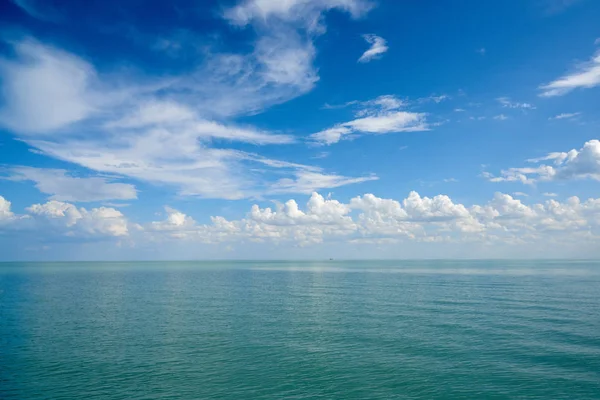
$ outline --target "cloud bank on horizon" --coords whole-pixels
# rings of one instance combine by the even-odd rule
[[[600,257],[600,150],[599,133],[600,59],[593,16],[600,16],[600,5],[590,1],[559,9],[549,3],[540,9],[538,1],[487,5],[485,11],[461,5],[471,15],[477,35],[466,35],[449,5],[439,4],[434,11],[420,4],[366,0],[257,0],[197,2],[180,0],[142,11],[126,0],[117,18],[107,4],[93,4],[85,9],[73,0],[58,5],[36,0],[16,0],[0,6],[7,28],[0,33],[0,249],[0,259],[104,258],[108,248],[116,258],[204,258],[261,258],[282,255],[307,258],[331,254],[337,257],[540,257]],[[532,28],[498,37],[491,23],[494,14],[511,15],[505,23],[525,27],[528,20],[545,19],[552,29],[541,33]],[[431,12],[448,17],[430,25],[405,22],[431,20]],[[566,45],[536,46],[540,40]],[[484,58],[474,48],[486,49]]]

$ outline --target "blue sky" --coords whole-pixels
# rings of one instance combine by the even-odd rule
[[[600,125],[600,4],[590,0],[464,1],[459,4],[431,1],[336,0],[146,1],[100,2],[13,0],[0,4],[0,260],[267,258],[341,258],[600,257],[600,144],[598,136]]]

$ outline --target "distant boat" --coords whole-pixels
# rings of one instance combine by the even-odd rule
[[[329,258],[330,261],[333,261],[333,258]]]

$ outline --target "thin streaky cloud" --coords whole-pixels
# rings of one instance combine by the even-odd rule
[[[512,101],[510,98],[506,97],[500,97],[496,99],[500,104],[501,104],[503,108],[520,109],[536,109],[536,107],[532,104],[524,102],[520,102]]]
[[[547,118],[550,120],[572,119],[581,115],[583,113],[579,112],[576,112],[572,113],[562,113],[552,117]]]
[[[362,36],[369,45],[370,43],[370,48],[362,54],[358,61],[360,63],[366,63],[381,57],[381,55],[388,51],[387,41],[381,37],[373,34],[366,34]]]
[[[588,89],[596,87],[600,85],[600,50],[589,60],[576,66],[575,70],[560,77],[546,84],[541,85],[539,88],[542,92],[540,94],[541,97],[551,97],[562,96],[569,93],[574,90],[579,89]]]

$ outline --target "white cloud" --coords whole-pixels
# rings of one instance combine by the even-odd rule
[[[537,108],[533,105],[529,103],[525,103],[515,102],[511,100],[507,97],[500,97],[496,99],[504,108],[519,109],[534,109]]]
[[[460,108],[456,108],[455,107],[454,112],[464,112],[467,110]]]
[[[513,192],[512,194],[513,196],[522,197],[528,197],[529,195],[523,192]]]
[[[317,193],[313,193],[306,206],[306,211],[301,211],[295,200],[290,200],[283,204],[278,204],[275,210],[268,207],[263,209],[256,205],[252,207],[246,218],[238,221],[229,221],[222,217],[211,217],[212,224],[206,225],[197,224],[192,218],[176,210],[170,208],[166,209],[168,214],[166,220],[151,223],[146,229],[155,240],[160,240],[160,234],[172,239],[185,239],[208,243],[243,241],[260,242],[268,241],[277,243],[282,242],[293,242],[298,245],[302,246],[321,242],[325,236],[333,236],[350,234],[356,230],[356,226],[348,215],[350,207],[335,200],[327,200]]]
[[[557,197],[558,195],[558,194],[550,192],[547,192],[543,193],[543,196],[548,197]]]
[[[252,206],[249,216],[253,221],[270,225],[279,225],[283,226],[292,225],[344,225],[353,226],[352,220],[348,215],[351,210],[349,206],[341,203],[336,200],[327,200],[322,196],[317,193],[313,193],[307,203],[307,212],[301,211],[295,200],[290,200],[283,204],[278,204],[275,212],[270,208],[261,209],[257,204]]]
[[[180,88],[185,91],[191,86],[203,100],[203,105],[217,115],[227,116],[260,112],[266,107],[284,102],[312,90],[319,78],[317,71],[313,64],[316,53],[313,43],[315,36],[326,32],[323,16],[327,11],[335,9],[349,13],[353,17],[360,17],[369,11],[373,5],[368,0],[248,0],[224,11],[224,18],[232,24],[240,26],[251,25],[258,34],[253,53],[243,56],[232,54],[220,54],[210,58],[206,66],[198,71],[191,80],[182,80]]]
[[[34,204],[26,210],[32,215],[38,224],[46,224],[51,227],[60,231],[67,236],[75,236],[82,235],[92,237],[98,236],[103,237],[113,237],[128,236],[128,230],[127,221],[122,213],[112,208],[102,207],[90,209],[89,211],[84,208],[78,208],[71,204],[52,200],[44,204]]]
[[[168,185],[176,188],[181,195],[228,199],[239,199],[274,192],[302,192],[357,183],[376,178],[370,177],[355,178],[326,173],[321,168],[269,159],[245,152],[222,149],[207,148],[198,140],[197,133],[183,130],[172,130],[165,128],[147,130],[126,140],[117,132],[109,141],[71,140],[66,144],[37,140],[28,142],[50,156],[78,164],[95,171],[123,176],[160,185]],[[270,179],[274,172],[276,176],[284,176],[271,183]],[[254,168],[258,162],[260,168]]]
[[[50,199],[53,200],[77,202],[85,202],[109,200],[120,200],[137,199],[137,193],[135,188],[132,184],[116,183],[110,182],[108,178],[102,177],[76,177],[68,175],[67,171],[59,169],[47,169],[28,167],[14,167],[10,169],[11,174],[8,179],[20,181],[21,180],[26,180],[35,182],[35,186],[40,192],[51,195]]]
[[[549,83],[540,86],[541,93],[540,96],[547,97],[561,96],[579,88],[592,88],[600,85],[600,53],[597,53],[588,61],[577,66],[576,70],[570,73],[564,75]]]
[[[406,102],[392,95],[383,95],[374,99],[363,102],[359,102],[357,103],[364,107],[356,113],[359,115],[374,113],[373,108],[378,108],[383,111],[390,111],[399,109],[407,105]]]
[[[193,104],[203,112],[203,116],[223,118],[258,113],[273,105],[280,104],[311,91],[319,79],[318,73],[313,64],[316,53],[312,41],[292,28],[283,28],[261,32],[256,41],[252,52],[247,54],[234,54],[224,53],[208,54],[205,63],[190,75],[179,77],[172,85],[171,90],[187,103]]]
[[[487,204],[470,206],[454,203],[448,196],[440,195],[429,198],[412,191],[407,198],[401,201],[380,198],[370,194],[356,197],[346,204],[313,193],[303,212],[295,200],[290,200],[283,204],[278,204],[275,210],[254,205],[245,219],[230,222],[221,217],[212,217],[212,224],[200,225],[184,214],[171,210],[166,220],[154,223],[150,229],[154,234],[160,233],[172,239],[186,239],[209,243],[249,241],[256,242],[290,243],[301,246],[341,239],[354,244],[392,244],[404,241],[431,243],[440,242],[455,243],[476,241],[482,244],[508,245],[585,240],[598,240],[590,231],[600,228],[600,200],[592,198],[582,203],[577,197],[570,197],[564,204],[553,200],[529,206],[507,194],[498,193]]]
[[[501,171],[500,176],[494,176],[488,172],[482,175],[491,182],[518,181],[526,184],[530,184],[540,181],[569,180],[585,179],[600,180],[600,140],[590,140],[579,150],[573,149],[567,152],[553,152],[543,157],[526,160],[532,163],[539,163],[543,161],[553,161],[553,165],[542,164],[536,167],[511,168]]]
[[[366,34],[362,36],[367,42],[370,46],[370,48],[364,52],[358,60],[359,63],[364,63],[380,58],[382,54],[388,51],[387,41],[381,37],[373,34]]]
[[[171,101],[158,101],[154,100],[141,104],[132,112],[117,120],[108,122],[105,127],[112,130],[121,128],[125,134],[133,135],[127,130],[134,129],[162,129],[165,135],[177,135],[179,131],[191,137],[195,136],[197,140],[223,139],[223,140],[244,142],[258,145],[277,144],[288,144],[294,142],[294,137],[287,135],[280,135],[258,130],[250,127],[246,128],[233,125],[226,125],[213,121],[200,118],[190,107]]]
[[[91,90],[95,77],[95,72],[92,66],[79,58],[59,50],[44,46],[32,40],[25,40],[13,45],[18,56],[17,60],[0,59],[0,74],[2,78],[2,93],[5,105],[0,111],[0,123],[15,131],[28,133],[52,131],[88,117],[95,111],[97,100]]]
[[[572,119],[581,115],[581,112],[575,112],[573,113],[562,113],[557,115],[553,117],[549,117],[549,120],[555,120],[568,119]]]
[[[141,247],[156,247],[160,242],[185,240],[191,243],[270,243],[274,245],[306,246],[325,242],[347,244],[379,245],[405,243],[450,243],[457,245],[461,243],[499,246],[523,246],[532,254],[534,244],[540,248],[561,244],[561,248],[597,243],[600,231],[600,198],[583,201],[576,197],[570,197],[563,203],[550,198],[547,202],[528,205],[506,194],[498,193],[487,203],[468,206],[454,201],[444,194],[428,198],[412,191],[404,200],[385,199],[369,194],[358,196],[345,203],[313,193],[303,208],[293,198],[283,204],[277,203],[275,208],[253,205],[245,217],[238,220],[228,220],[220,216],[212,216],[209,224],[199,224],[191,216],[166,206],[166,219],[148,223],[142,226],[128,222],[124,215],[115,209],[101,207],[89,211],[66,203],[54,201],[29,207],[25,215],[15,215],[10,212],[10,204],[0,196],[0,209],[9,213],[0,228],[0,233],[18,229],[27,229],[40,235],[43,242],[50,243],[64,237],[82,240],[92,240],[104,238],[128,238]]]
[[[338,9],[350,13],[352,17],[360,17],[370,10],[373,6],[372,2],[365,0],[252,0],[246,0],[240,4],[225,11],[224,15],[226,19],[235,24],[242,25],[246,25],[253,22],[267,24],[271,18],[275,18],[290,22],[299,22],[313,29],[319,28],[320,19],[322,13],[331,9]]]
[[[493,119],[503,121],[508,119],[508,117],[507,116],[503,114],[501,114],[494,116]]]
[[[448,95],[444,94],[440,95],[432,95],[427,97],[421,98],[417,100],[419,103],[423,103],[432,102],[438,104],[444,101],[451,99],[452,98]],[[460,109],[454,109],[456,110],[454,111],[458,110]]]
[[[295,178],[285,178],[278,181],[273,184],[267,192],[271,194],[284,193],[309,193],[327,188],[333,188],[351,184],[360,183],[379,179],[375,176],[353,178],[332,174],[324,174],[319,172],[302,170],[298,170],[295,174]]]
[[[81,165],[94,171],[119,175],[156,184],[165,184],[176,187],[182,195],[194,195],[217,198],[241,198],[245,196],[244,192],[250,189],[251,181],[245,186],[244,181],[236,176],[240,159],[235,152],[208,148],[199,143],[194,133],[164,129],[151,129],[136,135],[124,136],[115,131],[114,136],[98,140],[88,139],[72,139],[67,141],[55,142],[36,140],[28,141],[29,144],[41,150],[47,155]]]
[[[132,204],[128,203],[117,203],[109,202],[105,202],[104,201],[103,206],[114,208],[119,208],[128,207]]]
[[[45,21],[56,22],[60,20],[61,16],[59,12],[53,7],[55,4],[51,2],[36,0],[12,0],[12,2],[18,6],[24,11],[32,17]]]
[[[323,159],[329,157],[331,153],[330,152],[322,151],[324,152],[320,152],[311,157],[313,159]]]
[[[189,107],[183,104],[177,103],[173,101],[148,101],[138,105],[127,114],[116,120],[108,121],[105,126],[110,129],[117,128],[140,128],[157,125],[177,125],[195,120],[198,118],[195,112]]]
[[[353,131],[349,128],[341,125],[330,128],[324,130],[311,135],[311,139],[320,144],[328,145],[336,143],[340,141],[344,135],[350,135]]]
[[[71,204],[53,200],[43,204],[35,204],[26,208],[27,214],[17,215],[10,211],[10,202],[0,196],[0,226],[2,230],[17,234],[21,231],[25,232],[24,240],[31,241],[39,239],[43,242],[61,241],[65,237],[69,237],[75,240],[91,240],[105,238],[114,238],[125,237],[129,235],[129,223],[123,214],[113,208],[101,207],[88,210],[84,208],[78,208]]]
[[[392,96],[381,96],[377,98],[366,102],[357,102],[363,107],[356,112],[356,115],[360,117],[313,134],[309,137],[314,141],[320,144],[328,145],[339,142],[345,136],[353,134],[383,134],[395,132],[400,132],[423,131],[429,129],[426,119],[426,114],[398,110],[406,104],[399,99]]]
[[[178,194],[230,199],[259,196],[274,190],[312,187],[319,190],[328,181],[335,187],[371,179],[346,177],[317,169],[319,176],[307,180],[305,172],[311,167],[280,168],[281,162],[276,160],[266,163],[255,154],[230,148],[232,141],[259,145],[280,145],[296,142],[292,135],[269,132],[249,126],[241,126],[227,121],[232,117],[257,113],[272,105],[282,103],[311,90],[319,78],[314,63],[316,52],[313,44],[314,36],[325,33],[322,15],[329,10],[338,9],[358,18],[372,7],[370,2],[358,0],[296,1],[276,2],[258,0],[248,1],[224,12],[228,22],[249,26],[257,32],[252,49],[245,53],[204,52],[200,63],[188,73],[177,76],[163,76],[152,79],[152,84],[139,84],[147,79],[108,71],[101,74],[89,63],[74,55],[28,39],[13,43],[17,57],[3,59],[0,64],[3,101],[0,107],[0,123],[42,154],[80,165],[94,171],[177,188]],[[50,188],[46,182],[43,190],[62,196],[58,187]],[[58,197],[75,201],[75,197]],[[289,180],[298,182],[288,185]]]
[[[22,57],[15,61],[3,61],[1,67],[4,85],[5,106],[0,110],[1,122],[17,132],[27,133],[23,140],[47,155],[77,164],[99,172],[115,174],[145,181],[179,187],[182,194],[224,198],[239,198],[256,194],[255,179],[251,178],[243,165],[248,156],[241,152],[209,147],[215,139],[245,142],[260,145],[293,143],[294,137],[217,122],[202,117],[186,103],[173,100],[156,100],[153,95],[140,97],[140,91],[126,90],[114,98],[117,102],[108,105],[104,92],[101,96],[91,87],[96,85],[96,74],[91,66],[74,56],[28,40],[15,45]],[[57,199],[77,201],[132,198],[130,188],[121,184],[103,185],[97,188],[101,192],[91,195],[90,190],[71,186],[71,190],[80,190],[73,198],[64,194],[57,185],[58,176],[44,176],[41,183],[38,170],[38,185],[42,191],[55,195]],[[270,56],[265,56],[263,73],[270,82],[279,82],[284,86],[294,79],[277,65],[269,66]],[[80,135],[75,132],[56,132],[75,122],[90,118],[101,107],[103,111],[99,126],[87,122],[85,129],[88,135]],[[60,186],[76,184],[70,177],[61,177]],[[33,133],[44,134],[42,138],[29,136]],[[235,93],[230,93],[231,99],[239,101]],[[252,90],[247,95],[260,98]],[[113,190],[108,197],[104,197],[106,190]],[[218,104],[218,98],[212,98],[212,103]],[[125,104],[120,101],[124,98],[129,98]],[[30,179],[34,170],[28,170]],[[214,93],[227,93],[225,89]],[[273,51],[265,49],[258,53]],[[252,72],[252,66],[245,66]]]
[[[381,133],[400,132],[420,131],[428,129],[425,120],[425,114],[402,111],[396,111],[388,113],[369,116],[357,119],[344,123],[343,126],[349,127],[352,131],[381,134]]]
[[[14,215],[11,210],[11,202],[5,199],[4,197],[0,196],[0,223],[6,222],[7,221],[13,218]]]
[[[382,95],[377,98],[365,101],[360,101],[354,100],[338,105],[331,105],[326,103],[323,107],[323,109],[337,109],[349,107],[354,107],[356,116],[360,116],[367,115],[374,112],[375,110],[386,111],[396,110],[408,106],[407,102],[393,95]]]

